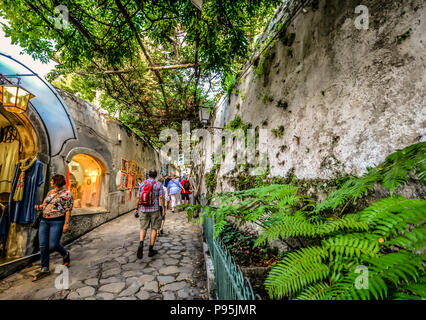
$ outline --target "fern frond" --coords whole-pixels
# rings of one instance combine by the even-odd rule
[[[416,174],[420,182],[426,185],[426,153],[424,154],[423,154],[421,159],[418,162],[416,166]]]
[[[272,241],[281,237],[285,238],[289,237],[300,236],[308,236],[316,233],[316,229],[315,225],[310,224],[307,220],[299,216],[291,216],[285,215],[280,218],[275,224],[264,230],[257,240],[255,244],[257,246],[264,244],[268,241]]]
[[[295,300],[324,300],[328,291],[330,290],[330,285],[324,282],[320,282],[308,287],[295,298]]]
[[[355,214],[349,214],[337,219],[330,218],[325,220],[325,222],[317,225],[316,233],[321,235],[328,234],[338,230],[346,230],[363,231],[367,231],[369,228],[368,224],[362,221],[359,221],[359,216]]]
[[[330,261],[331,260],[335,259],[335,255],[349,257],[361,257],[361,255],[365,255],[371,257],[377,257],[380,249],[378,243],[379,242],[374,242],[364,239],[359,239],[349,234],[350,235],[340,235],[336,237],[327,239],[322,241],[323,248],[328,249]]]
[[[368,265],[368,289],[357,289],[355,283],[358,276],[355,272],[355,269],[348,273],[345,278],[339,283],[332,287],[329,297],[334,299],[355,300],[361,299],[365,300],[373,298],[378,299],[384,299],[388,297],[389,286],[397,287],[404,281],[408,282],[412,281],[416,281],[420,273],[423,268],[420,257],[405,251],[401,251],[380,256],[372,259],[366,257],[365,261]]]
[[[256,242],[256,245],[262,245],[269,241],[269,242],[280,238],[285,238],[299,236],[311,237],[320,236],[332,233],[339,230],[343,230],[364,231],[368,230],[368,225],[364,222],[358,220],[358,215],[347,215],[338,219],[330,218],[321,223],[314,224],[308,221],[300,212],[296,212],[293,216],[285,215],[275,215],[271,217],[273,222],[268,224],[269,227],[261,234]]]
[[[318,212],[331,209],[335,209],[339,206],[349,201],[356,201],[360,196],[368,192],[368,190],[372,189],[381,177],[377,168],[373,168],[375,169],[370,169],[370,171],[359,178],[357,177],[352,178],[345,182],[339,189],[332,193],[323,201],[317,205],[316,210]]]
[[[389,246],[395,245],[408,250],[413,250],[415,249],[420,251],[422,248],[426,248],[426,229],[423,225],[422,227],[415,228],[409,231],[404,232],[399,236],[390,240],[385,242],[384,245]]]
[[[339,189],[332,193],[323,201],[317,205],[316,211],[318,212],[331,209],[335,209],[339,206],[349,201],[355,201],[362,195],[366,193],[373,188],[375,184],[381,181],[384,188],[389,188],[392,194],[394,189],[407,181],[408,176],[411,171],[415,170],[421,182],[426,183],[426,142],[422,142],[410,146],[402,150],[398,150],[387,157],[385,161],[375,168],[371,169],[361,177],[354,177],[345,182]]]
[[[402,218],[406,219],[410,219],[410,221],[419,221],[419,219],[423,219],[425,217],[426,207],[426,200],[418,199],[407,199],[401,196],[394,196],[386,198],[376,201],[367,208],[359,212],[360,221],[362,221],[373,225],[381,221],[385,217],[389,215],[389,213],[397,215],[401,215]]]
[[[392,195],[395,188],[400,185],[405,183],[407,180],[410,172],[415,168],[419,169],[419,163],[422,168],[422,162],[426,157],[426,142],[422,142],[410,146],[402,150],[398,150],[387,157],[383,164],[382,163],[379,167],[383,168],[382,175],[382,186],[385,188],[389,188]]]
[[[311,247],[309,248],[305,248],[295,252],[290,253],[282,262],[272,267],[272,269],[265,282],[266,287],[272,297],[282,298],[284,296],[289,296],[300,291],[310,284],[325,278],[329,272],[328,266],[322,263],[322,259],[328,255],[326,250],[320,247]]]
[[[410,292],[411,294],[409,295],[413,298],[415,296],[419,296],[417,297],[423,300],[425,300],[426,298],[426,283],[411,283],[413,284],[406,285],[403,289]]]

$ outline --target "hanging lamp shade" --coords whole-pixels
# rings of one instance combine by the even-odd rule
[[[22,113],[26,111],[30,99],[36,97],[19,85],[8,84],[0,85],[0,101],[3,106],[5,110],[14,113]]]
[[[209,108],[205,106],[201,106],[199,110],[199,115],[201,123],[206,124],[207,124],[210,117],[210,112]]]

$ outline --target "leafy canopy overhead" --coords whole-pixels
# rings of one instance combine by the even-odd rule
[[[201,12],[188,0],[150,0],[146,1],[126,0],[36,0],[0,0],[0,16],[8,20],[3,26],[6,35],[33,57],[45,62],[51,59],[59,63],[56,68],[48,77],[55,85],[74,92],[80,92],[83,97],[93,102],[96,96],[103,107],[113,114],[117,113],[123,122],[138,133],[149,137],[153,143],[163,127],[178,128],[182,120],[196,120],[200,104],[215,103],[214,90],[225,74],[235,73],[250,54],[254,36],[262,31],[271,17],[276,6],[283,1],[277,0],[205,0]],[[54,9],[58,6],[65,6],[68,12],[68,22],[57,28],[60,15]]]

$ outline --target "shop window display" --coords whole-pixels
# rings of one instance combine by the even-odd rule
[[[74,199],[74,208],[79,208],[96,207],[100,206],[100,191],[102,184],[103,170],[98,160],[88,155],[83,154],[79,154],[74,156],[68,166],[68,185]]]
[[[8,112],[0,105],[0,217],[0,262],[7,260],[12,260],[20,257],[24,255],[24,247],[22,243],[19,243],[19,236],[12,231],[22,228],[17,225],[27,226],[33,222],[35,218],[35,211],[33,208],[36,201],[37,191],[39,187],[43,184],[43,165],[37,158],[37,136],[25,115],[19,115]]]

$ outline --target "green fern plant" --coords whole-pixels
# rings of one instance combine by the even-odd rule
[[[392,195],[396,187],[406,182],[411,172],[417,175],[418,179],[421,183],[426,184],[426,142],[421,142],[408,147],[402,150],[398,150],[386,158],[384,162],[379,165],[375,168],[369,168],[367,173],[360,177],[355,177],[350,179],[318,205],[316,209],[319,212],[327,210],[333,210],[344,204],[346,206],[351,202],[355,202],[360,197],[365,194],[374,187],[377,183],[381,183],[383,188],[389,188],[391,195]]]
[[[419,183],[425,183],[426,171],[425,159],[426,155],[426,143],[419,143],[387,156],[385,161],[375,168],[370,168],[364,176],[351,178],[322,202],[317,204],[310,198],[302,194],[302,189],[296,186],[286,185],[271,185],[261,188],[218,194],[213,198],[218,208],[205,207],[198,221],[208,216],[216,218],[215,235],[218,235],[231,216],[239,223],[254,222],[264,229],[255,243],[261,245],[277,239],[285,241],[289,238],[302,239],[301,247],[285,255],[282,261],[273,267],[265,282],[271,298],[280,299],[285,298],[302,300],[307,299],[411,299],[425,299],[424,256],[420,252],[425,249],[426,199],[409,199],[393,194],[396,188],[407,181],[410,175],[418,179]],[[363,210],[342,215],[345,207],[367,193],[379,183],[390,192],[390,196],[375,202]],[[356,280],[360,276],[356,271],[359,266],[365,266],[368,271],[368,289],[356,288]]]
[[[384,188],[389,188],[392,196],[377,201],[362,211],[344,216],[333,221],[326,219],[314,227],[300,215],[290,218],[286,217],[272,225],[259,238],[259,243],[283,236],[301,236],[313,238],[325,236],[320,247],[305,248],[289,254],[282,262],[273,268],[265,283],[272,298],[321,299],[413,299],[426,298],[424,281],[420,280],[424,274],[424,255],[418,254],[425,246],[426,199],[408,199],[393,194],[395,188],[407,181],[409,175],[414,171],[420,182],[424,183],[425,144],[421,143],[398,151],[386,158],[385,162],[359,178],[352,178],[315,208],[315,212],[320,212],[326,209],[336,209],[346,201],[354,201],[374,187],[377,182],[381,182]],[[358,289],[355,284],[358,274],[354,271],[358,265],[366,266],[369,272],[367,289]],[[298,261],[294,257],[300,257],[299,251],[305,259]],[[341,223],[348,218],[352,222]]]

